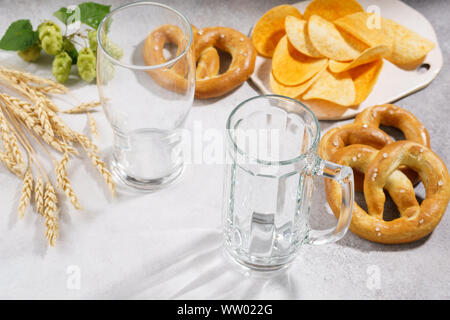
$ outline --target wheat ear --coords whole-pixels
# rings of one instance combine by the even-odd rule
[[[114,197],[116,193],[116,188],[111,173],[107,170],[106,165],[98,156],[92,148],[92,146],[96,147],[88,138],[78,133],[77,136],[78,140],[90,159],[93,164],[97,170],[103,177],[108,186],[108,187]]]
[[[91,110],[92,109],[97,107],[100,106],[100,101],[97,101],[93,102],[89,102],[80,104],[70,109],[63,111],[64,113],[71,114],[80,113],[84,113]]]
[[[43,216],[44,216],[44,183],[42,178],[43,177],[39,175],[38,179],[35,185],[34,193],[34,197],[36,206],[37,212]]]
[[[19,219],[23,218],[25,213],[25,210],[31,198],[32,191],[33,185],[33,180],[32,173],[30,168],[28,168],[24,178],[21,196],[18,208],[18,215]]]
[[[51,246],[54,246],[59,234],[58,217],[57,197],[54,189],[50,182],[47,182],[44,195],[44,213],[46,228],[47,228],[46,232],[46,236]]]
[[[25,164],[18,164],[5,154],[2,152],[0,152],[0,162],[2,162],[11,172],[17,176],[22,179],[24,178],[24,173],[26,168]]]
[[[16,136],[12,133],[9,125],[2,110],[0,108],[0,125],[1,137],[3,141],[7,153],[6,155],[13,161],[20,165],[24,164],[23,158],[20,150],[18,142]]]
[[[90,112],[87,112],[88,121],[89,127],[91,131],[92,135],[95,139],[98,139],[98,131],[96,122],[94,118],[91,114]]]
[[[35,111],[40,122],[46,133],[53,137],[54,133],[47,113],[45,109],[45,105],[43,100],[39,98],[35,105]]]
[[[71,153],[77,154],[78,152],[72,147],[66,144],[59,140],[54,136],[50,136],[46,130],[42,127],[40,122],[32,107],[29,103],[20,100],[20,99],[12,97],[6,94],[0,94],[0,99],[6,104],[16,117],[23,121],[23,122],[28,129],[33,131],[40,137],[49,145],[54,148],[54,149],[63,153],[65,151],[65,147]]]
[[[72,204],[76,209],[81,210],[82,208],[74,191],[70,183],[67,172],[67,165],[69,160],[69,156],[68,152],[65,152],[60,162],[56,164],[56,173],[58,186],[62,189]]]
[[[6,94],[0,94],[0,97],[5,104],[11,109],[16,116],[23,120],[23,121],[28,128],[32,130],[45,141],[45,142],[56,150],[63,153],[66,146],[70,153],[79,154],[76,150],[70,146],[62,143],[60,140],[56,139],[52,128],[55,128],[58,134],[68,140],[72,140],[74,139],[71,131],[57,115],[55,112],[49,109],[46,111],[38,106],[42,104],[42,102],[28,86],[26,90],[18,85],[18,87],[23,89],[27,97],[36,100],[36,107],[27,102],[21,100],[15,97],[10,96]],[[51,134],[41,122],[45,120],[40,119],[40,115],[49,121],[45,124],[51,128]]]
[[[10,77],[16,77],[25,82],[31,82],[35,84],[40,85],[40,87],[34,87],[38,90],[43,89],[43,91],[51,93],[65,93],[69,90],[63,85],[53,80],[34,75],[30,73],[22,71],[7,68],[2,66],[0,69],[0,73]]]

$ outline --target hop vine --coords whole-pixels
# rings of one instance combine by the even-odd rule
[[[55,21],[47,20],[40,23],[35,31],[29,20],[23,19],[13,22],[0,40],[0,49],[14,51],[25,61],[32,62],[38,61],[43,53],[53,56],[52,67],[52,74],[59,83],[66,83],[71,73],[72,67],[77,68],[79,77],[90,84],[96,77],[97,31],[100,22],[110,11],[110,6],[89,2],[85,2],[78,5],[75,9],[61,8],[52,14],[64,25],[63,29]],[[119,61],[123,55],[123,50],[106,36],[104,46],[110,55]],[[68,35],[71,24],[80,21],[83,27]]]

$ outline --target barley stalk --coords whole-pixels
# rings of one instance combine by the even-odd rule
[[[69,156],[68,152],[65,152],[60,162],[56,164],[56,173],[58,186],[62,189],[74,207],[79,210],[82,208],[74,191],[69,180],[67,172],[67,165],[69,160]]]
[[[25,212],[25,210],[31,198],[32,191],[33,185],[33,179],[32,175],[31,170],[29,167],[24,178],[21,195],[18,208],[18,215],[19,219],[23,219]]]
[[[46,236],[51,246],[54,246],[59,234],[58,233],[59,229],[58,222],[58,215],[57,198],[55,190],[50,182],[47,182],[45,189],[44,198],[44,213],[46,228],[47,228],[46,232]]]

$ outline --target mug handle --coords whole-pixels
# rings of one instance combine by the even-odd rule
[[[350,225],[353,210],[354,194],[354,183],[353,170],[349,167],[336,164],[322,159],[315,155],[316,161],[315,169],[312,175],[321,176],[335,180],[341,185],[341,204],[339,218],[336,227],[323,230],[317,230],[311,229],[305,243],[312,244],[324,244],[338,241],[340,239],[345,235]]]

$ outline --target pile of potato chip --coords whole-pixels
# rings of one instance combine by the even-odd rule
[[[373,13],[366,12],[356,0],[313,0],[307,7],[302,15],[294,6],[282,5],[272,8],[259,19],[252,32],[252,41],[260,56],[272,58],[272,71],[270,77],[270,85],[274,93],[301,100],[322,100],[346,107],[358,105],[367,98],[375,84],[383,65],[383,58],[403,69],[412,69],[421,63],[429,51],[435,47],[434,43],[401,25],[391,20],[383,18]]]

